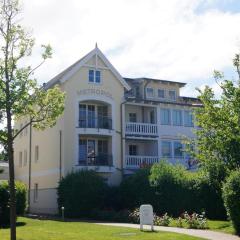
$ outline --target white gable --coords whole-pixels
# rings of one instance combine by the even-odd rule
[[[100,68],[109,69],[127,90],[130,90],[131,88],[114,67],[108,60],[104,55],[98,48],[96,45],[96,48],[90,52],[84,57],[64,71],[51,80],[48,84],[47,82],[47,87],[51,87],[53,85],[58,82],[64,83],[66,81],[72,76],[83,66],[93,67]]]

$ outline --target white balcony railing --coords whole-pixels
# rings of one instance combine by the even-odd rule
[[[126,155],[125,158],[125,163],[127,168],[138,168],[154,164],[159,162],[159,157],[157,156],[140,156]]]
[[[127,121],[125,132],[126,130],[126,135],[131,135],[148,136],[156,136],[158,135],[158,131],[157,124],[144,123],[128,122]]]

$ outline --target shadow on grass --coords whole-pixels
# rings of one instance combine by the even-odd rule
[[[16,227],[21,227],[26,225],[26,223],[24,222],[17,222],[16,225]],[[1,227],[0,228],[5,229],[9,229],[10,227],[10,225],[5,225]]]

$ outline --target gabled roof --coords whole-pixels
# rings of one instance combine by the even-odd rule
[[[66,69],[52,79],[50,81],[46,83],[44,87],[47,89],[52,87],[53,85],[63,83],[69,79],[72,76],[94,56],[97,55],[112,72],[115,76],[120,82],[123,86],[125,88],[128,90],[132,89],[131,88],[128,84],[122,77],[119,73],[109,61],[97,46],[96,44],[96,46],[93,50]]]

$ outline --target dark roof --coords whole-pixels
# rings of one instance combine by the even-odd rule
[[[131,82],[144,80],[151,81],[156,81],[164,83],[172,83],[181,85],[181,87],[185,86],[186,84],[186,83],[174,81],[165,80],[161,79],[150,78],[144,77],[140,77],[142,78],[124,78],[125,80]]]

